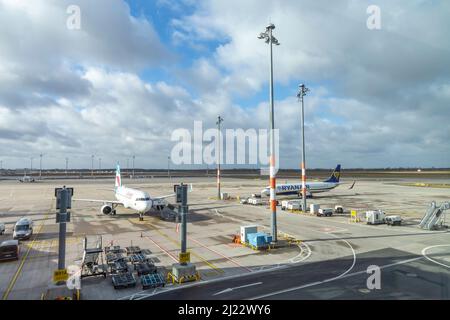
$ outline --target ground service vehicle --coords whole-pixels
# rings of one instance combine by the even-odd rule
[[[16,259],[17,261],[19,258],[19,244],[17,240],[7,240],[9,241],[5,241],[0,244],[0,260],[12,260]]]

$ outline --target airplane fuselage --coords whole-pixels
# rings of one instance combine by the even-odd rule
[[[307,193],[310,194],[324,192],[328,191],[333,189],[339,185],[339,183],[329,182],[310,182],[306,184]],[[296,184],[284,184],[276,185],[276,195],[298,195],[300,192],[301,194],[302,186],[301,182]],[[271,190],[267,187],[261,193],[265,195],[269,195]]]
[[[148,211],[152,208],[152,201],[150,197],[149,193],[140,190],[124,187],[126,186],[118,186],[115,190],[115,196],[118,201],[122,202],[125,208],[130,208],[139,212],[140,213],[144,213]]]

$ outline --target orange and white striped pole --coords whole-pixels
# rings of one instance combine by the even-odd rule
[[[222,199],[221,198],[220,178],[220,173],[221,154],[221,123],[223,122],[223,118],[219,115],[216,123],[218,126],[218,156],[217,165],[218,163],[217,170],[217,182],[218,200]]]
[[[274,122],[274,115],[273,72],[273,44],[279,45],[278,41],[273,35],[273,31],[275,28],[274,24],[270,23],[266,28],[266,31],[261,33],[258,38],[263,40],[269,45],[270,55],[270,129],[270,167],[270,202],[271,216],[272,238],[273,242],[277,242],[277,235],[276,202],[276,174],[275,151],[275,140],[274,133],[275,129]]]
[[[309,90],[310,89],[306,88],[304,84],[299,85],[299,91],[297,95],[298,98],[301,99],[301,114],[302,142],[302,162],[301,166],[302,172],[302,198],[303,202],[302,209],[303,212],[306,212],[307,209],[306,204],[306,171],[305,166],[306,168],[305,161],[305,136],[304,113],[304,97]]]
[[[274,38],[272,35],[272,31],[276,27],[272,24],[267,27],[268,36],[269,40],[270,54],[270,116],[270,123],[271,127],[270,134],[270,201],[271,215],[272,237],[273,242],[277,242],[277,215],[276,198],[276,181],[275,144],[275,140],[274,133],[275,135],[274,114],[274,95],[273,88],[273,46]],[[277,39],[274,43],[278,44]]]
[[[301,165],[302,175],[302,197],[303,203],[302,210],[305,214],[306,210],[306,175],[305,164],[303,161]]]

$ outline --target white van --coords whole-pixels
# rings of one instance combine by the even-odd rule
[[[392,216],[387,216],[385,217],[385,221],[387,225],[396,226],[401,225],[402,221],[402,218],[398,215],[390,215]]]
[[[28,218],[21,218],[21,219],[17,221],[14,227],[13,235],[13,239],[17,240],[18,239],[22,240],[27,239],[28,239],[32,236],[33,232],[33,223],[32,219]]]

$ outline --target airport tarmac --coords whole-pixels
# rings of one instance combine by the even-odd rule
[[[417,187],[401,185],[406,179],[360,179],[351,191],[346,184],[308,200],[308,203],[317,203],[324,207],[339,205],[362,213],[367,210],[382,209],[388,214],[400,214],[406,223],[402,226],[394,227],[383,225],[374,226],[350,222],[348,215],[335,215],[331,217],[318,217],[278,210],[278,232],[302,240],[302,244],[263,252],[232,243],[233,234],[238,234],[240,225],[258,224],[260,230],[270,231],[270,210],[265,206],[240,205],[236,199],[224,201],[214,200],[217,193],[214,178],[186,177],[183,182],[193,184],[193,192],[189,193],[188,248],[201,276],[200,281],[178,285],[167,284],[164,288],[142,290],[139,281],[134,288],[116,290],[112,287],[110,276],[82,279],[82,299],[372,299],[407,299],[412,298],[435,299],[449,299],[450,244],[448,230],[430,231],[418,229],[417,224],[431,201],[450,201],[450,189]],[[0,222],[6,223],[7,232],[0,237],[0,241],[12,239],[12,226],[21,216],[29,216],[35,221],[34,238],[21,242],[21,256],[19,261],[0,262],[0,292],[3,299],[39,299],[51,283],[52,275],[57,266],[58,253],[58,226],[55,222],[54,188],[64,185],[74,188],[74,198],[84,198],[114,200],[112,180],[93,180],[47,181],[23,184],[13,181],[0,181]],[[152,252],[152,259],[159,268],[169,271],[180,250],[179,235],[175,221],[161,219],[159,213],[150,213],[140,222],[136,213],[119,207],[117,216],[106,216],[100,213],[100,206],[94,203],[72,202],[72,220],[67,226],[66,266],[80,264],[83,252],[83,240],[86,235],[102,235],[103,245],[139,246]],[[258,193],[267,183],[266,179],[249,179],[223,178],[222,190],[234,197]],[[173,185],[182,181],[156,178],[141,180],[122,180],[126,186],[139,186],[155,197],[173,192]],[[381,290],[367,289],[367,268],[370,264],[381,267]],[[442,178],[438,183],[449,183],[450,179]]]

